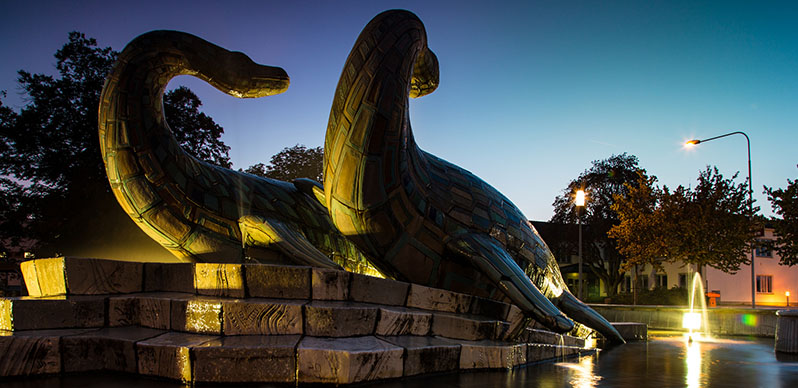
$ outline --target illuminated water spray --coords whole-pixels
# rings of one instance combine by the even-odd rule
[[[693,278],[692,284],[689,290],[689,312],[685,313],[683,317],[683,327],[689,330],[688,339],[691,343],[694,339],[706,339],[710,338],[710,333],[706,305],[706,301],[704,297],[705,293],[700,274],[696,273]],[[696,299],[700,300],[700,310],[696,304]]]

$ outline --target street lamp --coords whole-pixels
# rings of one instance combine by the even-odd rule
[[[686,146],[693,146],[705,142],[737,134],[745,136],[747,142],[748,162],[748,172],[749,194],[749,220],[753,222],[753,204],[752,195],[753,191],[752,186],[751,168],[750,145],[750,139],[744,132],[738,131],[733,132],[717,136],[702,140],[690,140],[685,143]],[[752,244],[751,249],[751,284],[752,308],[756,308],[755,297],[756,290],[755,287],[755,278],[754,255],[754,248]]]
[[[585,206],[585,194],[584,190],[579,189],[576,193],[575,204],[577,208],[578,230],[578,295],[578,299],[582,300],[582,237],[581,218],[579,213],[579,209]]]

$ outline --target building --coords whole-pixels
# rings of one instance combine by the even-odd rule
[[[770,250],[763,245],[755,249],[754,259],[756,299],[756,304],[766,306],[785,306],[787,302],[787,292],[792,298],[790,304],[796,304],[798,297],[798,266],[792,267],[781,265],[778,253]],[[705,272],[706,289],[719,291],[722,303],[744,304],[751,305],[751,265],[743,265],[735,275],[727,274],[713,268],[707,268]],[[766,227],[761,234],[760,240],[774,240],[773,228]]]

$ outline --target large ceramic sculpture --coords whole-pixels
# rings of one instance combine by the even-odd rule
[[[182,150],[169,129],[163,114],[162,97],[167,83],[176,76],[186,74],[197,76],[225,93],[241,98],[258,97],[282,93],[289,86],[289,78],[282,68],[257,65],[244,54],[229,51],[189,34],[173,31],[154,31],[138,37],[126,46],[106,81],[99,109],[99,132],[102,155],[112,191],[128,215],[150,236],[176,256],[189,261],[212,262],[241,262],[245,257],[268,263],[287,263],[345,269],[372,274],[377,273],[355,246],[336,231],[317,196],[322,194],[319,183],[304,179],[289,183],[255,176],[218,167],[198,160]]]
[[[575,324],[558,310],[617,341],[623,340],[607,321],[569,293],[551,252],[517,208],[510,201],[473,174],[416,148],[408,119],[408,96],[417,97],[433,92],[438,84],[437,59],[427,48],[423,23],[407,11],[390,11],[377,16],[363,31],[346,63],[335,96],[325,143],[325,187],[304,178],[288,183],[229,170],[198,161],[179,147],[163,116],[162,97],[168,81],[178,75],[189,74],[201,78],[225,93],[242,98],[272,95],[286,91],[289,81],[283,69],[255,64],[242,53],[231,52],[188,34],[172,31],[154,31],[138,37],[123,50],[103,90],[98,117],[102,155],[113,192],[124,209],[145,232],[180,259],[203,262],[241,262],[247,258],[266,263],[284,263],[348,269],[491,298],[510,300],[528,316],[559,332],[572,330]]]
[[[325,139],[324,187],[327,207],[337,229],[376,260],[377,267],[393,277],[430,286],[494,298],[506,296],[529,316],[558,332],[570,331],[575,324],[559,311],[599,331],[613,341],[623,341],[617,331],[600,315],[579,301],[568,291],[552,253],[522,213],[502,194],[470,172],[421,150],[415,143],[409,120],[408,97],[419,97],[435,91],[438,81],[438,61],[428,46],[423,23],[413,13],[397,10],[384,12],[373,19],[359,36],[345,64],[335,95]]]

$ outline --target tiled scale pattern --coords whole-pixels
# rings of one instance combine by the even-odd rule
[[[484,297],[512,301],[529,316],[560,332],[570,331],[574,325],[560,311],[618,341],[623,341],[613,327],[596,312],[580,302],[568,291],[552,253],[524,216],[505,196],[471,173],[419,149],[414,140],[409,120],[408,97],[419,97],[434,91],[438,81],[438,64],[435,55],[427,48],[426,33],[422,22],[409,11],[393,10],[378,15],[364,28],[346,62],[335,94],[325,140],[325,200],[333,222],[342,233],[375,259],[375,266],[397,279]]]
[[[138,263],[76,258],[56,258],[27,261],[21,266],[31,297],[0,298],[0,385],[3,378],[101,370],[123,372],[187,382],[238,383],[318,383],[343,384],[472,369],[509,369],[521,365],[596,352],[584,339],[530,328],[514,341],[507,338],[513,324],[524,319],[516,307],[497,301],[423,286],[334,270],[305,267],[256,264],[158,263]],[[92,277],[74,276],[84,270],[92,273]]]
[[[334,228],[325,209],[316,196],[321,194],[320,184],[308,180],[300,180],[290,183],[264,178],[222,168],[197,160],[182,150],[171,133],[162,111],[162,96],[167,83],[175,76],[183,74],[195,75],[230,95],[243,98],[277,94],[286,90],[289,80],[283,69],[258,65],[241,53],[233,53],[189,34],[175,31],[153,31],[137,37],[122,52],[103,89],[99,111],[99,134],[102,153],[112,191],[126,212],[145,232],[175,255],[188,261],[241,263],[246,257],[268,263],[288,263],[333,268],[337,265],[355,272],[378,274],[367,258]]]

